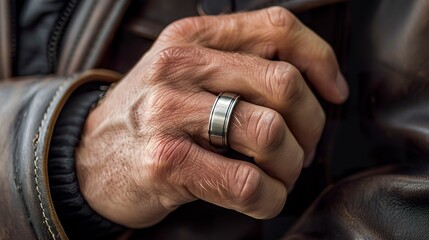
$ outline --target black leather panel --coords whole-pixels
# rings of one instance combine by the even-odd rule
[[[429,203],[429,165],[402,166],[388,167],[365,173],[342,182],[328,189],[304,215],[302,219],[289,233],[284,239],[290,240],[305,239],[328,239],[332,240],[363,239],[383,239],[396,240],[429,239]]]
[[[370,44],[369,59],[371,59],[369,68],[371,73],[370,81],[365,84],[366,98],[366,107],[372,111],[367,118],[374,119],[372,137],[382,136],[376,147],[383,147],[383,151],[395,153],[392,158],[398,159],[397,152],[403,152],[399,157],[404,161],[422,160],[427,162],[429,154],[429,50],[428,44],[429,34],[429,1],[411,1],[392,0],[388,1],[381,1],[376,11],[370,28],[369,39]]]
[[[23,4],[18,14],[18,33],[19,37],[17,45],[17,60],[15,68],[15,75],[47,74],[52,72],[48,59],[49,43],[50,36],[55,27],[56,23],[62,12],[62,10],[68,1],[58,0],[26,0]]]

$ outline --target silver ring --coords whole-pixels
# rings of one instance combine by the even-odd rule
[[[213,105],[210,116],[209,123],[209,132],[208,132],[210,144],[217,147],[228,148],[228,141],[227,139],[228,135],[228,131],[230,119],[235,106],[239,100],[240,95],[233,93],[224,92],[219,94]]]

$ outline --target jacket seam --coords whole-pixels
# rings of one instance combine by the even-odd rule
[[[48,58],[48,65],[52,72],[56,71],[58,65],[59,45],[63,39],[64,35],[64,32],[66,32],[69,22],[73,15],[74,11],[79,3],[79,0],[68,0],[65,4],[63,9],[55,22],[53,30],[50,32],[49,36],[47,56]]]
[[[102,32],[108,22],[109,21],[102,21],[100,26],[101,27],[97,28],[97,32],[94,36],[96,37],[95,41],[93,41],[91,46],[90,47],[89,54],[87,55],[91,57],[96,53],[93,53],[97,50],[93,47],[96,46],[100,43],[100,42],[102,38],[101,37],[99,33]],[[123,3],[122,1],[116,1],[112,4],[114,5],[109,8],[112,9],[116,10],[118,4]],[[86,60],[85,64],[89,63]],[[105,16],[108,15],[110,14],[105,14]],[[100,51],[96,51],[99,53],[100,53]]]
[[[77,36],[73,42],[73,44],[71,48],[70,53],[67,58],[64,69],[64,73],[67,73],[69,69],[70,65],[76,49],[79,44],[83,34],[84,34],[85,27],[82,26],[81,25],[78,33]],[[86,24],[87,23],[89,18],[95,7],[95,1],[92,2],[83,22],[83,24]]]
[[[49,232],[53,238],[54,239],[56,239],[55,235],[52,229],[53,228],[49,222],[50,220],[46,213],[47,212],[43,205],[42,200],[42,195],[39,188],[39,178],[37,173],[39,170],[38,164],[40,160],[39,158],[38,149],[40,135],[42,128],[46,123],[47,118],[48,116],[48,112],[51,108],[53,105],[54,101],[58,98],[59,94],[63,89],[65,85],[68,81],[66,80],[59,86],[51,100],[45,112],[42,120],[37,132],[36,133],[34,143],[34,159],[33,164],[34,162],[35,185],[35,189],[37,193],[38,198],[40,207],[42,211],[43,218],[43,222],[47,227]]]

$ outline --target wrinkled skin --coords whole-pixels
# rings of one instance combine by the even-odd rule
[[[284,205],[289,191],[298,177],[303,166],[310,163],[325,123],[324,112],[307,84],[312,85],[326,101],[339,104],[347,99],[348,87],[340,72],[335,55],[331,47],[283,8],[275,7],[253,12],[211,17],[197,17],[180,20],[167,27],[153,46],[127,76],[109,93],[105,99],[88,117],[81,142],[76,152],[76,159],[78,178],[82,193],[92,208],[100,214],[113,221],[132,228],[147,227],[157,223],[180,205],[199,199],[260,219],[272,218],[280,212]],[[230,147],[239,152],[254,158],[256,164],[225,157],[208,143],[208,122],[211,108],[217,95],[224,91],[238,93],[243,97],[234,111],[228,137]]]

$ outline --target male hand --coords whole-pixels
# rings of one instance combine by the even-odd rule
[[[324,112],[304,79],[303,74],[324,99],[333,103],[342,103],[348,97],[348,87],[340,71],[332,48],[285,9],[275,7],[258,11],[220,16],[194,17],[177,21],[166,28],[151,49],[132,70],[108,95],[102,103],[88,117],[82,139],[76,153],[77,174],[82,193],[93,209],[110,220],[129,227],[138,228],[150,226],[158,222],[180,205],[199,199],[261,219],[271,218],[277,215],[284,206],[288,192],[298,177],[303,165],[311,161],[325,123]],[[242,96],[233,113],[228,138],[230,148],[254,158],[256,164],[228,158],[219,154],[208,142],[208,123],[211,109],[217,95],[222,92],[234,92]]]

